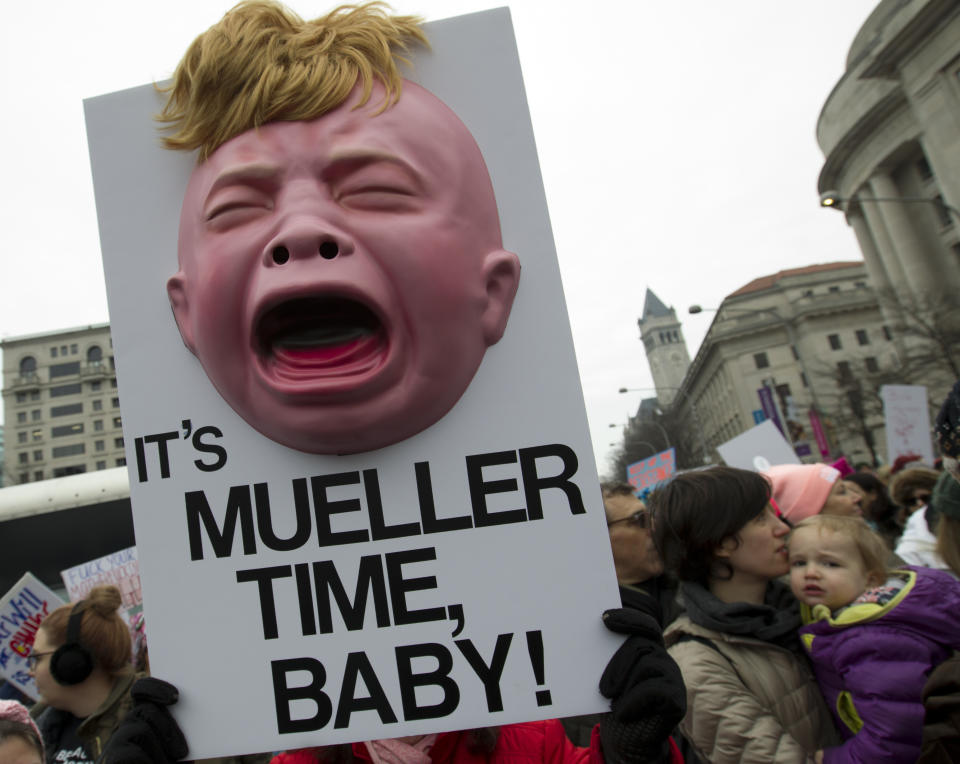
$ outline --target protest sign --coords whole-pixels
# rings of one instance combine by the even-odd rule
[[[112,585],[117,587],[122,596],[122,606],[126,611],[143,603],[136,547],[130,547],[106,556],[77,565],[62,571],[61,575],[70,600],[77,601],[84,599],[92,588],[101,585]]]
[[[36,700],[39,696],[34,680],[28,673],[27,658],[30,654],[37,629],[47,614],[65,603],[32,574],[28,572],[0,599],[0,674],[25,694]]]
[[[352,456],[307,452],[311,445],[288,447],[254,429],[220,394],[201,342],[174,322],[164,285],[177,269],[178,220],[195,157],[161,150],[152,117],[162,105],[152,85],[88,100],[86,113],[127,450],[152,671],[181,689],[175,712],[196,758],[461,729],[602,710],[596,682],[620,639],[604,631],[599,614],[619,602],[580,386],[509,13],[501,9],[425,25],[432,47],[414,54],[411,77],[452,109],[477,141],[493,183],[505,250],[518,254],[523,278],[501,340],[489,346],[468,388],[443,417],[416,434]],[[299,258],[297,248],[271,244],[254,260],[268,268],[301,268],[312,277],[342,263],[363,265],[369,240],[360,234],[347,243],[328,234],[319,258]],[[404,251],[408,218],[392,227],[395,254]],[[184,329],[181,281],[171,293]],[[357,346],[370,350],[369,331]]]
[[[664,480],[673,475],[676,469],[675,448],[671,447],[648,458],[628,465],[627,470],[627,480],[639,492],[647,488],[652,488],[655,484]]]
[[[724,461],[729,466],[756,471],[762,471],[774,465],[800,463],[797,455],[774,423],[769,419],[720,445],[717,449]]]
[[[880,390],[884,408],[887,455],[889,462],[893,463],[899,455],[918,454],[921,460],[930,465],[934,462],[926,385],[883,385]]]

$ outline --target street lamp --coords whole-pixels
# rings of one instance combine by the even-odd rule
[[[854,198],[840,197],[836,190],[827,190],[820,195],[820,203],[822,207],[834,208],[843,211],[845,203],[854,202],[881,202],[925,204],[930,204],[947,212],[948,218],[952,215],[956,220],[960,222],[960,210],[948,204],[940,197],[932,198],[911,196],[891,197],[858,196]]]
[[[691,409],[691,413],[695,422],[695,426],[698,431],[703,463],[706,464],[710,463],[709,452],[706,443],[702,424],[694,401],[685,391],[677,387],[661,386],[658,390],[672,390],[682,395],[689,404]],[[622,387],[617,391],[622,394],[630,392],[657,392],[658,388],[649,387],[645,388],[632,388]]]
[[[722,311],[737,311],[744,315],[755,315],[768,314],[784,326],[787,333],[788,340],[795,354],[807,383],[811,398],[812,407],[819,417],[821,410],[814,383],[814,377],[809,372],[797,341],[794,328],[791,321],[780,314],[777,308],[772,307],[751,309],[725,306]],[[694,315],[704,312],[718,312],[722,308],[705,308],[697,304],[688,307],[688,312]]]

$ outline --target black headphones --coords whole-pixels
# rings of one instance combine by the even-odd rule
[[[49,669],[51,675],[60,685],[76,685],[88,678],[94,669],[95,661],[90,651],[79,642],[81,622],[86,601],[81,601],[74,606],[70,614],[67,627],[66,642],[53,653],[50,660]]]

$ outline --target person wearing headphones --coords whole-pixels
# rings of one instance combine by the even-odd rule
[[[32,712],[42,735],[48,764],[93,764],[100,756],[108,740],[133,704],[130,691],[136,677],[131,664],[131,637],[127,626],[118,613],[121,602],[120,591],[114,586],[94,587],[85,600],[57,608],[40,623],[28,661],[41,698]]]

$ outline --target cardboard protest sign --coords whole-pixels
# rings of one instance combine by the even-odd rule
[[[126,611],[143,603],[136,546],[129,548],[68,568],[60,573],[71,602],[84,599],[94,586],[105,585],[113,585],[119,589],[122,599],[122,606]]]
[[[652,488],[655,484],[672,476],[676,471],[675,448],[671,447],[648,458],[631,464],[627,466],[627,480],[639,492],[647,488]]]
[[[375,433],[380,420],[354,428],[377,436],[341,454],[291,416],[280,433],[245,409],[248,390],[233,386],[249,342],[236,342],[225,312],[258,289],[225,287],[235,273],[195,279],[191,263],[177,262],[179,218],[191,183],[222,160],[220,152],[194,174],[195,156],[160,149],[153,117],[162,104],[152,85],[90,99],[86,113],[125,433],[152,671],[181,689],[175,712],[196,758],[470,728],[603,710],[597,679],[620,639],[604,631],[599,614],[619,601],[573,349],[509,12],[501,9],[424,25],[432,49],[415,51],[409,77],[452,110],[478,144],[495,196],[504,253],[516,253],[523,275],[507,318],[483,316],[485,351],[472,354],[479,367],[445,414],[418,432]],[[336,300],[304,296],[300,284],[343,267],[365,268],[378,231],[343,231],[356,213],[374,221],[400,204],[404,217],[390,228],[388,255],[416,270],[422,251],[407,240],[421,210],[439,199],[417,197],[438,158],[421,156],[417,173],[373,167],[390,175],[344,191],[336,231],[311,229],[312,213],[301,214],[317,248],[308,253],[300,246],[307,236],[281,235],[251,255],[249,237],[236,237],[232,258],[264,268],[265,278],[297,276],[280,291],[301,301],[296,306],[353,325],[343,353],[356,367],[391,366],[389,300],[369,291],[371,282],[336,281]],[[322,332],[310,326],[256,369],[256,385],[297,396],[301,370],[339,363],[332,352],[301,349]],[[245,196],[212,201],[199,225],[232,231],[238,218],[255,229],[262,221]],[[314,132],[324,119],[298,129],[299,144],[270,143],[287,128],[267,125],[258,135],[278,152],[313,150],[328,139]],[[510,257],[495,256],[486,293],[504,303],[516,280]],[[271,302],[255,312],[270,344],[298,317]],[[435,314],[428,331],[458,324],[459,300]],[[221,299],[207,322],[195,320],[196,300]],[[382,289],[403,299],[406,274],[399,272]],[[329,172],[337,178],[355,171],[357,146],[350,146],[350,160]],[[456,282],[438,265],[418,280]],[[406,147],[423,141],[400,123]],[[298,178],[300,192],[328,178]],[[350,135],[364,135],[369,123],[351,122]],[[384,190],[405,183],[399,203]],[[428,99],[410,85],[402,98]],[[366,193],[360,211],[346,209]]]
[[[46,615],[65,603],[31,573],[25,573],[21,578],[0,600],[0,674],[25,694],[36,700],[39,696],[34,680],[28,673],[27,658],[30,654],[37,629]]]
[[[884,408],[885,429],[888,460],[892,463],[898,456],[910,454],[919,454],[922,461],[932,466],[934,460],[926,385],[883,385],[880,390]]]
[[[724,461],[729,466],[756,471],[763,471],[774,465],[801,463],[796,454],[774,423],[768,419],[716,448]]]

